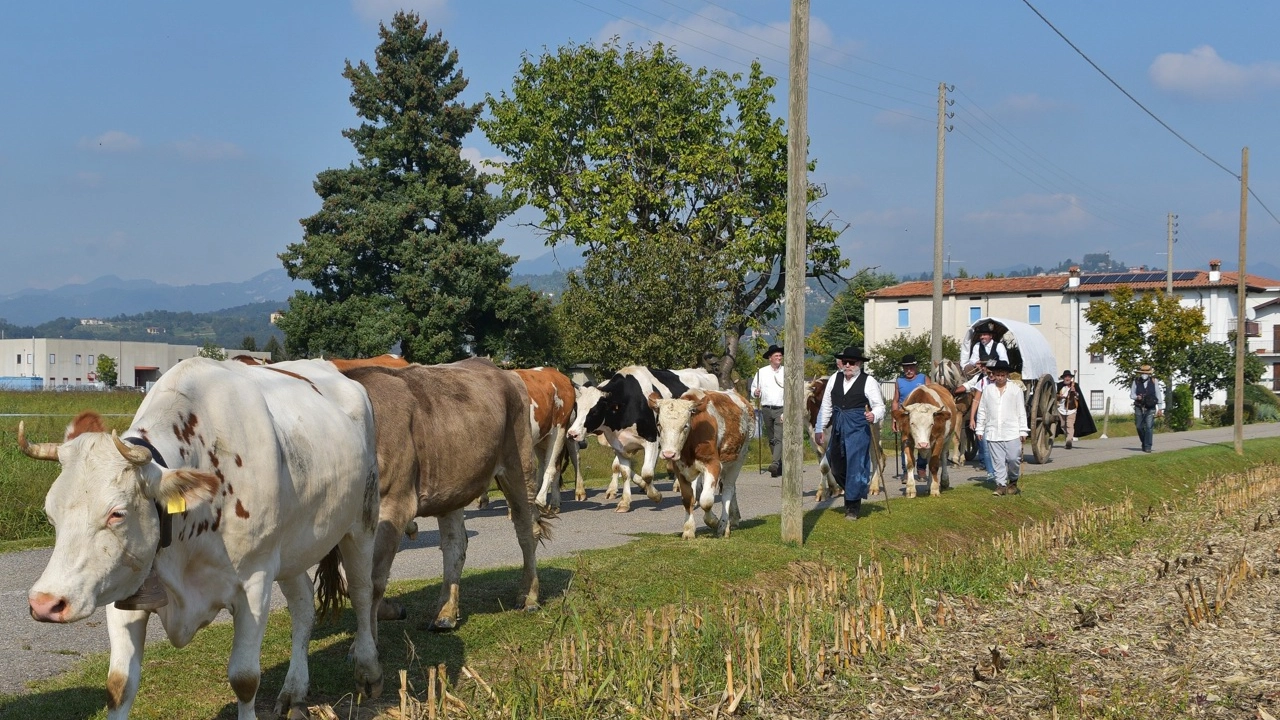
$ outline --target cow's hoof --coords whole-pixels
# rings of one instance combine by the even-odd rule
[[[587,495],[585,490],[575,491],[575,500],[579,502],[583,502],[587,499]]]
[[[400,604],[383,600],[380,604],[378,610],[378,621],[402,621],[407,619],[407,611],[406,607]]]
[[[646,488],[646,496],[653,502],[658,505],[662,503],[663,496],[652,483]]]
[[[381,696],[383,684],[381,673],[377,677],[370,680],[362,680],[357,677],[357,693],[368,699],[375,699]]]
[[[940,490],[936,489],[932,489],[930,492],[930,496],[933,497],[940,497],[941,493]]]
[[[450,632],[457,628],[457,620],[453,618],[437,618],[431,625],[429,629],[434,632]]]
[[[691,540],[695,538],[695,531],[683,531],[680,537],[684,540]]]
[[[630,508],[630,504],[628,503],[619,502],[615,509],[615,512],[620,513],[624,513],[629,512]]]
[[[408,525],[405,527],[404,534],[411,540],[415,540],[419,530],[416,521],[410,521]]]
[[[537,602],[531,603],[527,603],[527,601],[521,609],[527,613],[532,613],[541,611],[541,607]]]
[[[308,707],[305,703],[291,705],[287,714],[287,720],[310,720],[310,715]],[[281,713],[277,713],[277,717],[281,716]]]

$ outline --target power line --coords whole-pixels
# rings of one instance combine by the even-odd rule
[[[1021,0],[1030,9],[1051,29],[1078,54],[1117,89],[1149,116],[1169,132],[1190,148],[1240,182],[1242,182],[1242,177],[1203,151],[1171,127],[1139,101],[1099,66],[1068,38],[1034,6],[1027,0]],[[1279,225],[1280,219],[1276,217],[1251,188],[1247,191]]]

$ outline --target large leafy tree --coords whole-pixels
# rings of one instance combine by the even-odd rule
[[[1203,341],[1190,346],[1185,350],[1183,373],[1194,397],[1203,402],[1209,400],[1216,390],[1228,388],[1234,386],[1236,361],[1235,342],[1213,342]],[[1244,374],[1246,384],[1257,383],[1265,372],[1265,366],[1261,359],[1252,354],[1246,354],[1244,358]]]
[[[1156,376],[1165,380],[1167,386],[1185,370],[1186,349],[1204,340],[1208,327],[1201,307],[1181,307],[1178,296],[1152,292],[1137,295],[1130,286],[1122,285],[1112,291],[1113,301],[1093,301],[1085,312],[1085,318],[1096,327],[1096,338],[1088,347],[1089,352],[1106,354],[1119,371],[1114,382],[1121,387],[1127,387],[1142,364],[1149,363],[1155,371]]]
[[[570,277],[563,300],[567,351],[609,370],[630,361],[672,366],[694,364],[709,350],[719,355],[722,384],[732,378],[740,337],[777,314],[784,291],[787,141],[782,122],[770,113],[774,81],[754,65],[747,77],[688,66],[660,44],[642,49],[613,42],[602,46],[572,45],[523,61],[510,91],[490,100],[491,118],[480,123],[494,145],[509,158],[502,180],[507,198],[536,207],[544,216],[536,224],[550,246],[565,241],[588,249],[583,269]],[[807,276],[829,275],[843,267],[830,224],[809,220]],[[822,188],[810,187],[810,202],[821,199]]]
[[[278,326],[285,332],[289,355],[371,356],[389,351],[397,342],[406,360],[429,363],[448,361],[474,354],[492,354],[518,360],[542,354],[520,330],[525,320],[551,316],[549,300],[508,285],[513,258],[500,251],[501,240],[485,239],[511,206],[485,189],[493,179],[460,156],[462,139],[472,130],[483,105],[468,105],[457,100],[467,85],[454,50],[413,13],[398,12],[379,32],[381,41],[375,52],[375,67],[347,62],[343,74],[352,84],[351,102],[363,123],[343,131],[360,158],[350,167],[321,171],[314,186],[323,203],[318,213],[302,220],[304,238],[280,255],[291,278],[309,281],[316,291],[296,293]]]
[[[901,361],[907,355],[914,355],[919,363],[920,372],[927,374],[931,367],[929,361],[932,348],[931,332],[926,331],[916,335],[900,333],[866,350],[868,357],[867,370],[874,377],[883,381],[891,381],[901,373]],[[943,357],[958,361],[960,357],[960,345],[952,336],[943,335]]]

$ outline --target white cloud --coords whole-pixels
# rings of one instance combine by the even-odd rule
[[[1036,116],[1060,111],[1063,107],[1062,103],[1045,98],[1035,93],[1010,95],[999,102],[994,111],[999,114],[1019,117]]]
[[[448,18],[448,0],[351,0],[352,8],[361,19],[369,23],[388,22],[398,10],[414,11],[419,17],[434,26]]]
[[[1204,45],[1185,53],[1164,53],[1156,57],[1149,69],[1150,80],[1159,89],[1201,100],[1225,100],[1236,99],[1257,91],[1280,86],[1280,62],[1263,62],[1250,65],[1240,65],[1223,59],[1211,46]]]
[[[189,160],[204,161],[211,161],[240,158],[245,154],[242,148],[231,142],[223,141],[207,140],[196,135],[188,139],[174,142],[173,146],[179,155]]]
[[[472,164],[478,171],[490,174],[502,174],[504,166],[507,162],[506,158],[500,156],[484,157],[480,150],[476,148],[465,147],[460,150],[460,156],[465,160]]]
[[[695,66],[705,64],[740,73],[755,59],[759,59],[776,73],[780,67],[785,69],[789,54],[789,27],[787,21],[763,24],[748,21],[735,13],[715,6],[708,6],[695,14],[659,21],[634,17],[612,20],[603,26],[596,39],[599,43],[618,37],[625,43],[660,42],[673,48],[685,62]],[[854,44],[838,40],[830,26],[820,19],[812,18],[810,24],[810,42],[813,62],[811,71],[816,73],[824,67],[821,63],[848,63],[848,53],[856,49]],[[824,72],[837,72],[828,67]]]
[[[1078,232],[1090,224],[1093,219],[1084,209],[1076,195],[1058,193],[1049,195],[1028,194],[1002,201],[992,208],[964,214],[960,221],[986,232],[1014,236],[1034,235],[1041,236],[1063,236]]]
[[[111,130],[94,137],[82,137],[79,142],[79,147],[106,152],[127,152],[135,150],[141,147],[141,142],[139,138],[117,130]]]

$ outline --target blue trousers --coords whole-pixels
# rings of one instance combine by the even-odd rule
[[[828,444],[827,457],[833,477],[844,484],[846,506],[855,505],[867,497],[869,491],[871,426],[865,418],[864,409],[843,410],[835,408],[832,426],[832,437]]]
[[[1137,432],[1143,452],[1152,450],[1154,421],[1156,412],[1155,408],[1144,408],[1135,406],[1135,421]]]

